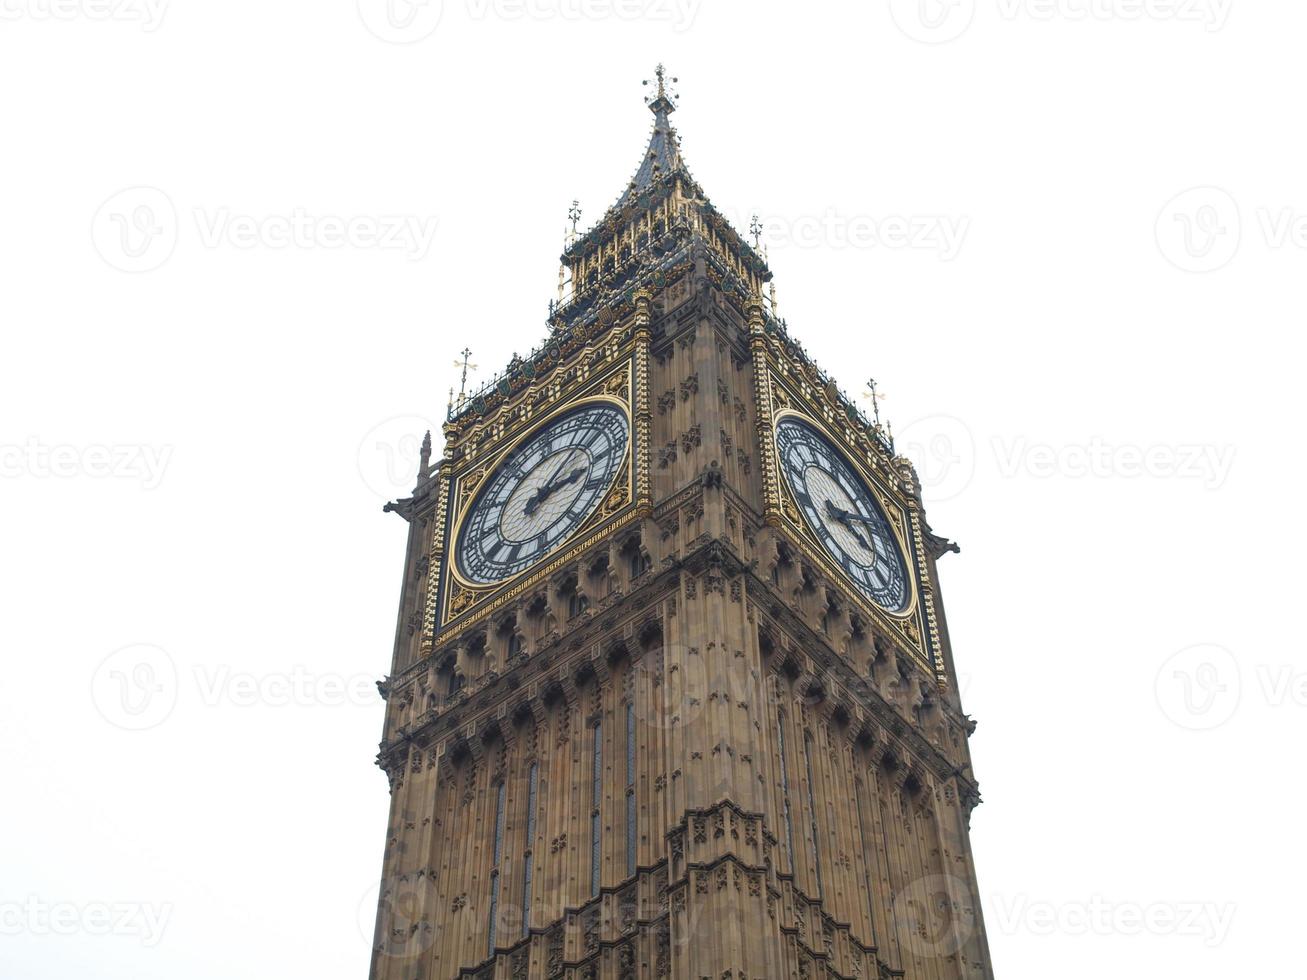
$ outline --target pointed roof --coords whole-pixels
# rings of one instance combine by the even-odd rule
[[[656,72],[658,90],[655,97],[647,100],[650,110],[655,115],[655,123],[648,147],[635,176],[615,205],[619,208],[634,200],[643,192],[648,190],[661,178],[681,168],[683,164],[680,152],[679,138],[670,121],[670,115],[676,111],[675,97],[668,92],[665,68],[659,63]]]

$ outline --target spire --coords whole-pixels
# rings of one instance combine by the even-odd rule
[[[629,202],[651,187],[660,178],[680,168],[682,164],[677,133],[670,122],[670,115],[676,111],[678,96],[668,85],[677,83],[678,78],[667,78],[665,67],[660,63],[656,70],[656,81],[644,80],[644,86],[657,85],[657,94],[646,98],[646,103],[655,117],[654,129],[644,156],[633,180],[617,203],[618,208]]]

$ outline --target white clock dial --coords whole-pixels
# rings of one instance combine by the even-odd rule
[[[520,573],[563,544],[596,510],[622,468],[629,444],[629,423],[624,412],[612,405],[592,404],[567,413],[535,433],[503,460],[475,499],[463,523],[456,552],[460,571],[468,581],[477,584],[494,584]]]
[[[780,465],[795,500],[817,539],[859,590],[887,611],[902,612],[910,599],[906,566],[897,539],[872,491],[838,450],[816,428],[796,418],[785,418],[778,425],[776,434]]]

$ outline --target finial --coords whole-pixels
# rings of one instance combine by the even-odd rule
[[[578,232],[578,225],[583,213],[578,200],[574,200],[568,212],[568,217],[571,222],[571,232],[574,238]]]
[[[870,378],[867,383],[868,393],[862,397],[870,400],[873,408],[875,425],[880,427],[879,401],[885,397],[878,393],[878,385],[876,379]]]
[[[449,390],[449,399],[447,409],[447,419],[452,419],[454,414],[454,390],[452,385]]]
[[[470,349],[466,348],[461,353],[462,361],[454,361],[454,366],[462,369],[461,381],[457,404],[460,410],[466,401],[466,390],[469,371],[477,371],[477,365],[469,363],[472,353]]]
[[[749,231],[754,240],[754,246],[756,250],[760,247],[760,240],[763,227],[757,214],[752,215]]]
[[[420,455],[420,475],[424,477],[429,473],[432,450],[432,439],[430,430],[427,430],[422,441]]]
[[[678,96],[674,89],[669,89],[665,66],[659,62],[655,72],[657,88],[657,95],[651,98],[646,98],[646,102],[655,114],[675,112]],[[680,80],[673,76],[669,81],[674,85]],[[643,85],[648,86],[653,83],[649,80],[644,80]]]

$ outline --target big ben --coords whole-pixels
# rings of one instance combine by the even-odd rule
[[[661,67],[648,100],[654,131],[634,178],[593,228],[570,238],[562,259],[571,290],[552,308],[546,343],[451,411],[438,460],[427,442],[414,495],[389,506],[410,525],[379,764],[389,776],[391,803],[371,974],[377,980],[565,978],[992,978],[969,838],[969,813],[979,801],[935,562],[954,547],[927,525],[918,477],[878,421],[868,420],[806,354],[777,312],[767,260],[715,208],[687,168],[671,118],[677,106]]]

